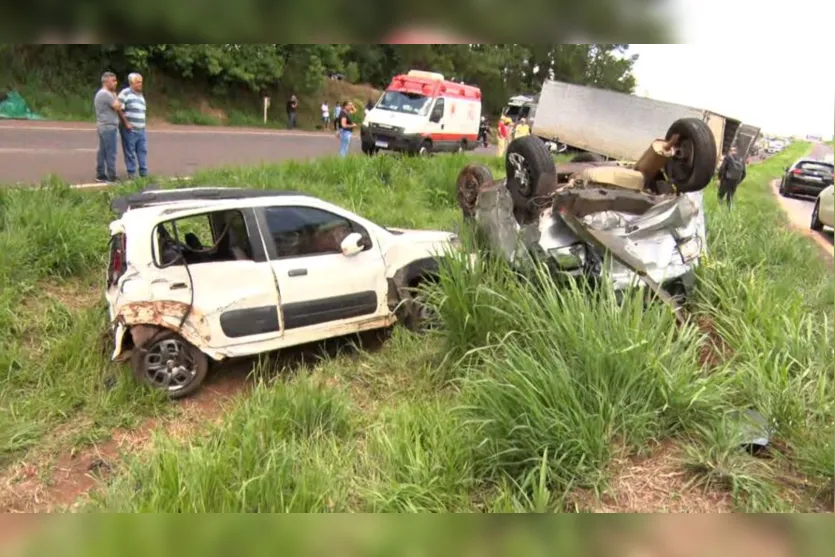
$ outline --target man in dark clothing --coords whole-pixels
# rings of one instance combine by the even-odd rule
[[[745,178],[747,173],[744,161],[738,156],[736,147],[731,147],[728,153],[723,160],[718,170],[717,175],[719,182],[718,197],[721,203],[724,199],[730,209],[732,200],[738,186]]]
[[[288,119],[288,129],[295,129],[296,119],[296,111],[298,104],[297,99],[295,95],[291,95],[291,96],[287,103],[286,107]]]

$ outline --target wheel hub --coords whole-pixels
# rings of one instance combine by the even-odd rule
[[[144,362],[145,374],[149,382],[157,388],[165,389],[171,392],[181,390],[193,380],[197,371],[196,364],[181,341],[174,339],[168,339],[155,343],[145,354]]]

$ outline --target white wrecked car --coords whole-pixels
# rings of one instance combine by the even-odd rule
[[[110,224],[111,244],[105,292],[115,336],[114,360],[130,359],[135,377],[178,398],[196,391],[206,375],[209,361],[257,354],[371,329],[388,327],[398,320],[418,328],[426,310],[413,296],[416,285],[437,273],[437,259],[458,243],[456,235],[446,232],[387,229],[339,207],[310,196],[289,192],[219,188],[195,188],[149,191],[113,200],[112,207],[119,217]]]
[[[595,279],[608,277],[615,289],[620,290],[643,283],[669,302],[675,295],[684,295],[692,285],[693,273],[707,247],[702,191],[711,180],[716,164],[716,145],[711,131],[702,120],[688,118],[674,122],[664,139],[656,139],[640,160],[628,166],[616,163],[590,162],[556,165],[543,143],[536,137],[524,137],[511,142],[506,158],[507,179],[494,181],[486,167],[469,164],[458,176],[458,199],[466,220],[473,220],[489,240],[491,247],[514,263],[529,257],[545,262],[556,272]]]

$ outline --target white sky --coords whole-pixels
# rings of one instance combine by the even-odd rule
[[[789,135],[813,134],[831,138],[835,129],[835,0],[672,0],[678,25],[678,40],[689,44],[671,45],[631,45],[629,52],[641,55],[634,69],[637,81],[636,94],[710,110],[759,126],[764,132]]]

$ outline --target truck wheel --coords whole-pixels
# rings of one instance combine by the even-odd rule
[[[418,156],[429,156],[432,152],[432,143],[428,140],[423,140],[419,147],[417,152]]]
[[[366,155],[371,156],[375,155],[377,150],[375,146],[372,144],[365,143],[361,143],[361,147],[362,153]]]
[[[477,164],[467,164],[460,172],[456,181],[458,202],[465,219],[474,218],[476,201],[481,190],[492,185],[494,180],[490,171],[485,165]]]
[[[171,399],[178,399],[190,395],[200,387],[208,372],[208,360],[207,356],[176,333],[167,330],[153,336],[150,341],[140,348],[134,348],[131,357],[132,370],[135,378],[157,389],[164,390]]]
[[[674,135],[679,135],[679,144],[675,154],[666,164],[666,172],[669,178],[680,192],[695,192],[704,189],[710,182],[716,169],[717,162],[716,143],[710,128],[703,121],[696,118],[683,118],[674,122],[667,131],[666,139],[670,140]]]
[[[549,184],[556,181],[556,168],[553,158],[544,143],[536,136],[528,135],[513,140],[508,146],[505,163],[507,178],[507,186],[514,198],[520,197],[526,199],[536,196],[538,191],[542,190],[544,184]]]
[[[599,162],[604,162],[605,158],[595,153],[588,152],[584,152],[579,154],[572,158],[570,162],[573,163]]]

